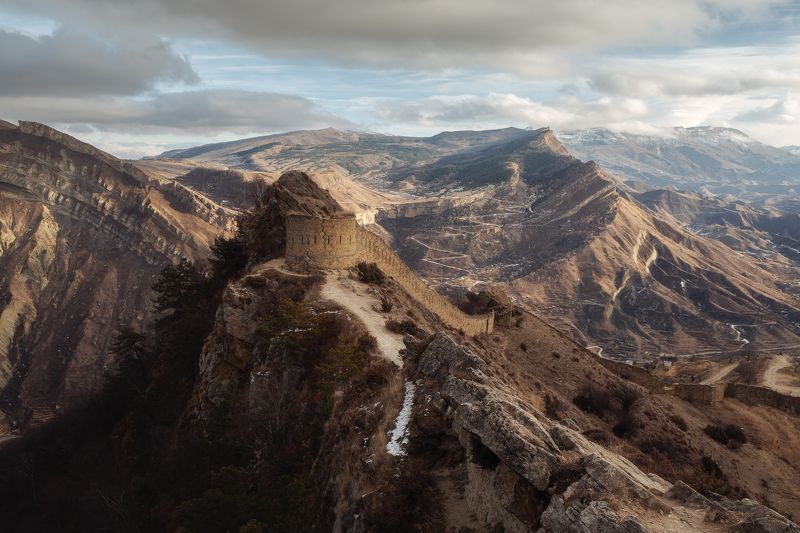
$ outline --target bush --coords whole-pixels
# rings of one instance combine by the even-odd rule
[[[725,432],[728,437],[731,441],[739,444],[743,444],[747,442],[747,438],[742,428],[731,424],[725,425]]]
[[[725,445],[732,449],[735,449],[747,442],[747,438],[742,428],[739,427],[732,424],[728,424],[724,428],[716,425],[708,425],[703,431],[713,439],[721,444]]]
[[[683,431],[685,431],[689,428],[685,420],[681,416],[677,415],[671,415],[670,419],[677,427]]]
[[[385,276],[376,263],[359,262],[356,266],[357,274],[360,280],[366,283],[377,284],[381,284],[385,281]]]
[[[554,419],[558,418],[563,408],[563,403],[558,397],[548,394],[544,395],[544,403],[545,413],[549,418]]]
[[[632,407],[641,397],[641,393],[633,387],[622,385],[617,391],[615,396],[619,401],[623,411],[629,411]]]
[[[390,312],[393,308],[393,303],[389,300],[387,298],[383,297],[382,299],[381,297],[381,311],[385,313],[386,313]]]
[[[600,416],[606,412],[609,408],[610,400],[610,394],[606,391],[595,389],[592,387],[588,386],[583,388],[579,391],[578,395],[573,398],[573,403],[580,409],[586,412]]]
[[[612,432],[618,437],[622,438],[627,437],[631,437],[636,434],[638,427],[638,422],[635,416],[630,411],[624,411],[620,414],[620,418],[616,425],[612,428]]]
[[[414,321],[409,319],[405,319],[401,321],[391,319],[386,321],[386,328],[391,332],[403,334],[409,334],[417,337],[421,332]]]
[[[726,445],[729,443],[729,438],[724,428],[714,425],[708,425],[704,428],[704,432],[710,437],[721,444]]]

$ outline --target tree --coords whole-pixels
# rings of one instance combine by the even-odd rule
[[[155,309],[159,312],[172,311],[172,315],[178,315],[187,308],[194,306],[198,299],[202,299],[205,295],[205,281],[201,273],[192,262],[182,259],[178,265],[169,265],[163,268],[158,279],[152,287],[156,294],[154,300]]]
[[[223,285],[229,280],[241,272],[247,263],[248,259],[243,240],[239,235],[229,239],[221,237],[217,238],[211,248],[212,256],[209,260],[213,270],[213,278],[215,285]]]

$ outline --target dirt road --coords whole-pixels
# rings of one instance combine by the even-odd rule
[[[761,385],[768,388],[775,390],[784,394],[800,396],[800,388],[791,384],[790,378],[780,373],[780,370],[791,366],[793,362],[786,356],[777,356],[772,359],[769,365],[766,369],[763,376]]]
[[[709,377],[699,383],[706,385],[710,385],[718,382],[722,380],[729,375],[732,371],[738,367],[739,362],[735,362],[722,367],[713,372]]]

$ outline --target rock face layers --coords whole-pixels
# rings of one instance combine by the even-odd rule
[[[232,213],[177,184],[154,181],[138,169],[84,143],[41,124],[21,123],[19,127],[0,128],[0,361],[0,386],[3,409],[17,419],[26,418],[26,408],[33,408],[34,416],[46,417],[56,405],[78,397],[101,382],[109,340],[118,326],[141,324],[149,315],[150,287],[161,266],[183,257],[194,260],[205,258],[212,240],[232,225]]]

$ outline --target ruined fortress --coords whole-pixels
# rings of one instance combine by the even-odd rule
[[[433,290],[415,273],[406,264],[381,238],[359,226],[354,215],[346,214],[328,217],[319,217],[302,214],[289,214],[286,218],[286,265],[293,270],[303,272],[316,269],[344,269],[353,267],[359,262],[375,263],[386,275],[391,277],[413,298],[426,309],[434,314],[444,323],[471,336],[493,332],[494,314],[479,316],[468,315],[453,305],[445,298]]]

